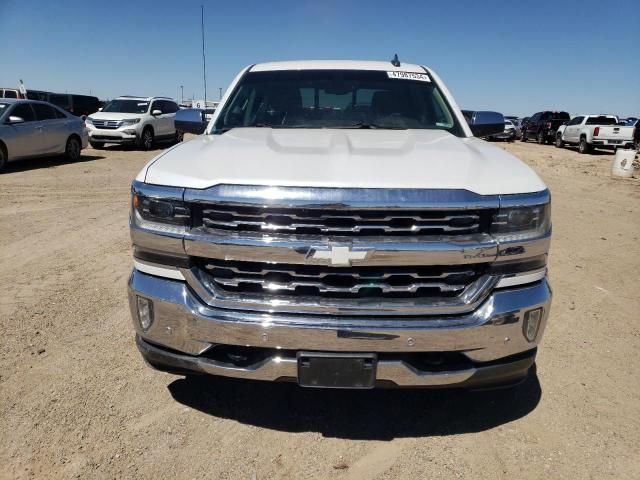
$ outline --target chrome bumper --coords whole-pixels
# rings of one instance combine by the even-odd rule
[[[400,359],[379,359],[376,379],[400,386],[457,386],[508,380],[523,376],[533,362],[536,347],[543,334],[551,301],[551,291],[546,279],[523,287],[493,291],[477,309],[467,314],[454,316],[404,317],[363,317],[284,314],[252,312],[214,308],[203,303],[184,282],[153,276],[134,270],[129,281],[129,302],[140,349],[149,362],[160,368],[192,371],[232,377],[264,380],[297,379],[297,366],[295,358],[277,354],[278,351],[365,352],[383,354],[416,354],[422,352],[461,352],[473,363],[472,367],[451,371],[422,371]],[[274,355],[252,365],[241,367],[209,359],[202,355],[219,344],[273,349]],[[525,311],[542,306],[544,313],[535,341],[529,343],[523,334],[523,319]],[[154,322],[146,332],[142,330],[138,321],[136,295],[153,300]]]

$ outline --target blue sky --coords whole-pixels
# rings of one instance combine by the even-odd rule
[[[347,1],[153,1],[86,1],[0,0],[0,86],[15,86],[22,77],[28,88],[93,94],[105,99],[124,94],[179,96],[181,84],[186,97],[203,95],[201,60],[200,3],[205,5],[208,98],[217,99],[219,86],[225,88],[242,66],[262,61],[292,59],[363,59],[388,60],[397,52],[401,60],[428,65],[438,72],[463,108],[497,110],[506,114],[527,115],[541,109],[561,109],[573,112],[609,112],[627,116],[640,114],[640,63],[639,38],[640,0],[608,2],[602,0],[506,1]]]

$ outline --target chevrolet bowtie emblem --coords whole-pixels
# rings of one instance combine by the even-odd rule
[[[311,248],[307,254],[307,258],[311,258],[315,260],[325,260],[332,265],[343,266],[350,266],[353,260],[364,260],[374,250],[361,250],[353,251],[350,246],[340,246],[330,245],[332,246],[325,247]]]

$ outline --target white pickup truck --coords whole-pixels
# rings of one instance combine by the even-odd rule
[[[234,79],[203,134],[163,152],[147,164],[133,182],[130,223],[135,265],[129,281],[129,301],[138,349],[153,368],[180,374],[209,374],[264,381],[293,381],[304,387],[351,388],[513,385],[523,380],[532,367],[550,310],[551,294],[545,269],[551,233],[550,192],[535,172],[511,154],[476,137],[503,133],[504,117],[494,112],[473,112],[467,122],[443,82],[429,67],[393,62],[338,61],[273,62],[248,66]],[[177,129],[203,133],[203,111],[179,110],[175,118]]]
[[[580,153],[589,153],[594,147],[611,149],[624,148],[632,148],[634,140],[634,127],[622,126],[618,125],[618,117],[611,115],[580,115],[575,117],[565,124],[559,127],[556,133],[555,146],[561,148],[566,144],[577,145]]]

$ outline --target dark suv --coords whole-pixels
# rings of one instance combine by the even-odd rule
[[[522,126],[522,136],[521,140],[525,142],[529,139],[535,139],[539,144],[550,143],[554,141],[557,129],[565,122],[570,120],[570,116],[567,112],[559,111],[546,111],[536,113]]]

